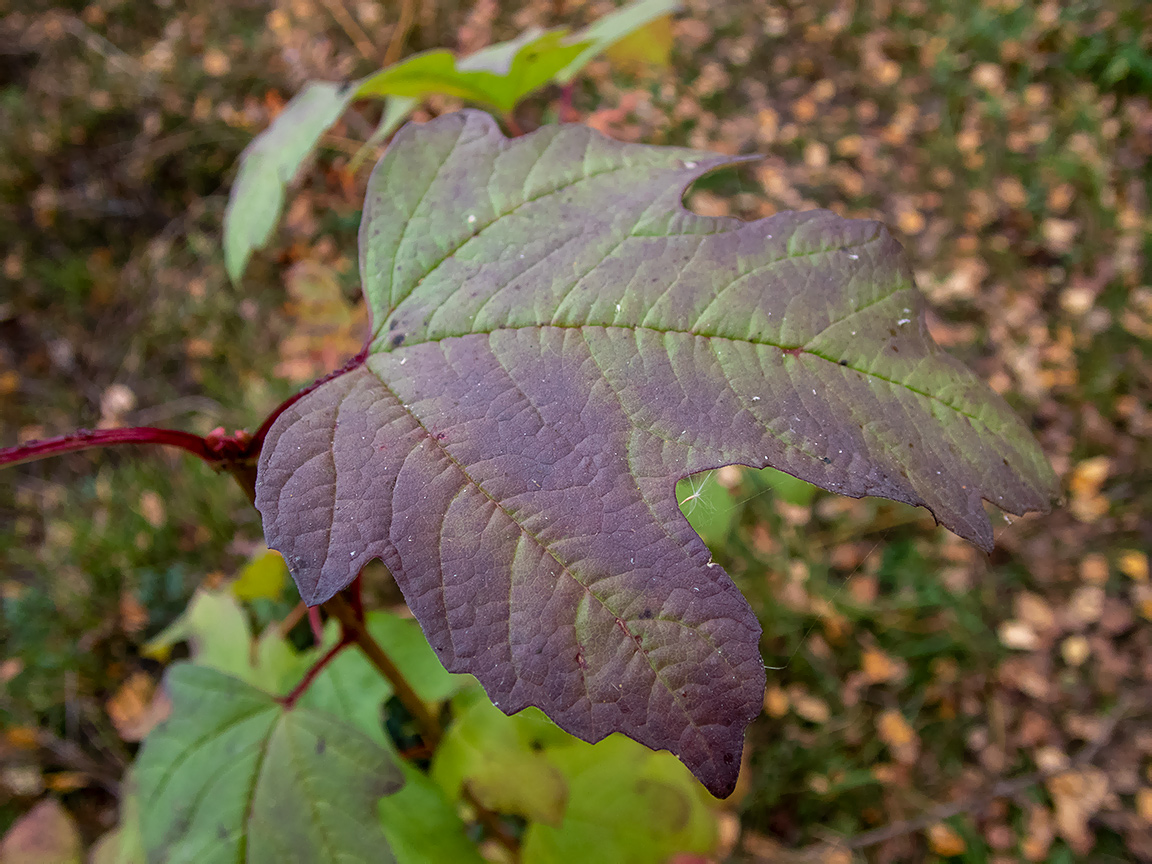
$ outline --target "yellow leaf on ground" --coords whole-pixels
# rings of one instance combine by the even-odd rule
[[[1149,567],[1147,554],[1134,550],[1125,550],[1118,559],[1118,568],[1127,576],[1137,582],[1146,582],[1149,578]]]
[[[941,822],[931,826],[927,832],[929,843],[934,853],[943,857],[949,857],[961,855],[966,851],[966,844],[962,837],[950,826]]]
[[[813,723],[820,724],[826,723],[830,717],[830,710],[828,704],[822,699],[798,689],[788,695],[793,709],[798,716]]]
[[[871,647],[864,650],[861,661],[861,669],[868,683],[875,684],[890,682],[902,678],[905,672],[904,665],[877,648]]]

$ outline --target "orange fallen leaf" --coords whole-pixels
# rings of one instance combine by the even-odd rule
[[[955,830],[945,823],[940,822],[933,825],[927,830],[928,840],[933,853],[943,857],[951,857],[961,855],[966,851],[966,844],[964,840]]]

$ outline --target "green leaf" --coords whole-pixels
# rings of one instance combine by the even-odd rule
[[[233,282],[239,282],[254,251],[267,245],[278,222],[283,208],[286,187],[321,137],[344,112],[356,92],[352,85],[311,82],[293,98],[268,128],[241,153],[239,170],[231,191],[224,219],[224,249],[226,269]]]
[[[399,864],[483,864],[484,860],[465,833],[465,827],[454,806],[435,783],[426,775],[408,763],[401,763],[406,785],[399,791],[381,799],[378,806],[381,823],[392,853]]]
[[[414,55],[365,79],[356,90],[357,97],[376,96],[399,96],[418,100],[435,93],[453,96],[493,108],[502,113],[509,113],[520,100],[549,81],[585,48],[584,42],[570,42],[564,29],[543,31],[533,28],[514,40],[491,46],[459,61],[447,50],[439,49]]]
[[[326,711],[353,726],[382,746],[392,747],[384,732],[383,719],[383,705],[393,692],[391,685],[359,651],[353,647],[344,650],[322,670],[299,700],[299,706]]]
[[[568,83],[595,57],[661,18],[679,11],[683,5],[681,0],[638,0],[622,7],[611,13],[600,18],[576,34],[574,38],[587,45],[575,58],[556,74],[554,80],[562,84]]]
[[[458,798],[466,786],[481,804],[499,812],[515,814],[530,820],[559,825],[564,815],[568,794],[567,785],[561,773],[541,752],[544,740],[554,740],[557,734],[570,738],[541,715],[528,712],[511,717],[505,716],[483,696],[472,698],[447,731],[435,755],[431,775],[452,799]]]
[[[712,549],[719,548],[727,539],[737,510],[729,492],[716,481],[714,471],[682,479],[677,485],[677,497],[681,511],[692,527],[704,542]]]
[[[714,849],[717,837],[716,815],[706,791],[670,753],[650,751],[623,736],[614,735],[592,746],[572,739],[569,745],[547,749],[547,759],[559,768],[568,784],[569,800],[562,824],[555,826],[535,822],[527,828],[522,853],[522,864],[567,864],[578,861],[610,861],[616,864],[663,864],[679,852],[708,856]]]
[[[182,663],[168,670],[167,685],[173,704],[171,717],[148,737],[136,766],[144,844],[150,862],[211,864],[343,861],[393,861],[376,813],[378,798],[398,791],[404,779],[387,750],[355,728],[327,714],[299,707],[286,711],[273,697],[217,670]]]
[[[192,662],[197,665],[217,669],[270,692],[277,693],[294,684],[307,667],[311,656],[297,654],[275,628],[271,627],[254,643],[245,612],[228,588],[212,591],[201,588],[197,590],[184,613],[141,649],[144,655],[162,660],[166,658],[172,646],[185,640],[189,643]]]
[[[813,485],[781,471],[771,468],[765,468],[753,474],[756,484],[770,490],[780,499],[790,504],[801,506],[808,506],[813,500],[818,490]]]
[[[369,632],[389,656],[423,701],[438,704],[475,681],[471,676],[449,673],[431,648],[416,621],[402,618],[388,612],[376,611],[368,613],[366,622]]]
[[[214,591],[198,588],[185,611],[165,629],[142,648],[143,655],[164,660],[173,645],[188,641],[193,661],[200,665],[210,667],[246,679],[250,678],[252,666],[250,657],[252,637],[243,609],[228,590]]]

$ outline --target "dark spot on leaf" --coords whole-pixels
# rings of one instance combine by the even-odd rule
[[[640,618],[645,620],[650,619],[654,616],[651,610],[646,608],[641,614]]]
[[[734,755],[730,752],[724,753],[724,760],[725,764],[731,764],[734,760]]]
[[[794,357],[799,357],[802,352],[802,348],[800,347],[789,349],[781,349],[784,354],[790,355]]]
[[[839,362],[840,367],[841,366],[846,366],[848,365],[848,361],[843,359],[842,358]]]
[[[398,319],[393,319],[389,324],[388,328],[389,332],[394,331],[399,324]]]
[[[891,350],[895,353],[899,353],[899,350],[897,346],[893,345],[892,347],[891,345]]]
[[[543,744],[539,740],[533,739],[529,741],[529,746],[531,750],[535,752],[539,752],[543,750]]]
[[[392,347],[399,347],[403,343],[405,338],[405,334],[400,333],[393,336],[391,340]]]
[[[822,457],[821,461],[825,464],[831,464],[832,462],[831,458],[827,457]]]
[[[321,755],[325,752],[326,748],[326,742],[324,738],[318,738],[316,743],[315,748],[317,755]]]
[[[338,96],[342,96],[346,94],[352,85],[352,82],[348,81],[345,81],[338,87],[336,93]]]

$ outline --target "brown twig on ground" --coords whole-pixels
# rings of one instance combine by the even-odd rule
[[[415,21],[416,4],[414,0],[402,0],[399,20],[392,34],[384,59],[384,66],[389,66],[399,60],[409,33]]]
[[[377,53],[376,48],[365,32],[345,8],[341,0],[322,0],[325,7],[349,37],[361,55],[370,62],[375,63]]]
[[[36,744],[59,764],[67,768],[78,771],[88,776],[98,785],[111,794],[118,797],[120,793],[120,781],[117,776],[117,770],[101,764],[74,742],[60,738],[48,730],[41,728],[36,731]]]

